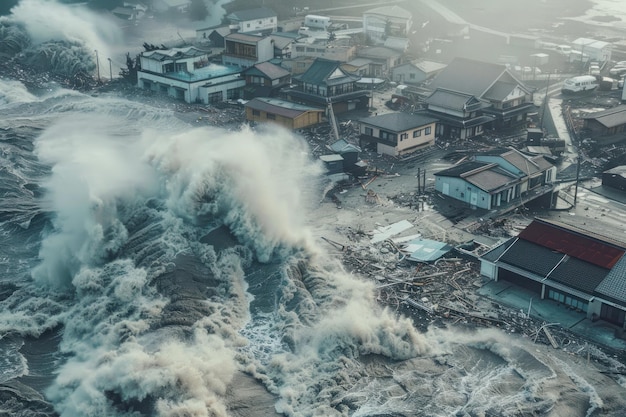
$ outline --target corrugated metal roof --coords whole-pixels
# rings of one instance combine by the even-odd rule
[[[621,105],[602,111],[589,114],[583,116],[583,119],[591,120],[595,120],[599,123],[608,128],[614,127],[626,124],[626,105]]]
[[[362,123],[380,128],[392,132],[401,132],[425,126],[437,122],[436,118],[423,114],[411,114],[400,112],[395,112],[360,119]]]
[[[550,249],[585,261],[598,266],[608,269],[612,268],[624,254],[625,248],[614,243],[592,236],[586,232],[566,225],[539,219],[535,219],[532,223],[523,230],[519,235],[520,239],[540,245]]]
[[[450,251],[453,247],[446,243],[427,239],[416,239],[407,243],[403,250],[405,252],[410,254],[408,258],[410,260],[420,262],[430,262],[438,259]]]
[[[311,107],[279,99],[257,97],[247,102],[244,106],[257,110],[279,115],[290,118],[296,117],[304,113],[313,111],[318,112],[323,112],[324,110],[319,108]]]

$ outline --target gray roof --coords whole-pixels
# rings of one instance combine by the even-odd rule
[[[204,51],[192,46],[184,48],[176,48],[161,50],[146,51],[141,54],[143,58],[148,58],[152,60],[162,61],[176,59],[184,59],[208,55],[208,52]]]
[[[267,37],[243,33],[235,32],[236,33],[231,33],[225,36],[225,40],[240,41],[242,42],[257,43],[262,40],[266,38]]]
[[[374,46],[370,47],[362,48],[357,51],[357,56],[364,58],[381,59],[385,59],[402,55],[402,53],[396,50],[382,46]]]
[[[328,148],[334,152],[340,154],[350,152],[361,152],[361,149],[357,146],[348,142],[344,139],[340,139],[335,142],[329,145],[328,144]]]
[[[323,112],[323,109],[307,106],[283,100],[271,98],[264,98],[258,97],[248,101],[245,105],[245,107],[249,107],[255,110],[263,111],[284,116],[289,118],[293,118],[307,112]]]
[[[441,88],[470,94],[480,98],[487,92],[502,75],[508,72],[504,65],[488,63],[464,58],[457,57],[437,75],[431,84],[431,89]],[[511,74],[510,78],[515,79]]]
[[[481,170],[475,173],[465,176],[464,178],[467,182],[472,184],[482,190],[489,193],[503,188],[509,186],[513,183],[517,182],[517,178],[501,167],[494,166],[484,170]]]
[[[357,81],[360,77],[351,75],[347,73],[340,68],[341,62],[320,58],[316,58],[309,68],[303,73],[293,78],[302,82],[317,85],[329,84],[327,85],[345,83],[353,81]],[[343,77],[339,77],[328,80],[335,70],[341,71],[344,75]]]
[[[585,119],[591,119],[595,120],[604,126],[608,128],[614,127],[626,124],[626,105],[621,105],[602,111],[589,114],[582,117]]]
[[[385,6],[372,9],[365,12],[364,14],[371,14],[383,16],[410,19],[412,15],[409,11],[398,6],[394,5],[392,6]]]
[[[626,256],[624,254],[601,283],[596,287],[596,292],[604,296],[607,296],[621,304],[626,306]]]
[[[483,96],[483,98],[488,99],[499,101],[502,101],[516,88],[517,84],[501,81],[497,81]]]
[[[244,74],[253,73],[258,73],[263,75],[273,80],[282,78],[290,75],[290,72],[283,68],[277,65],[273,64],[269,62],[262,62],[248,68],[243,71]]]
[[[247,21],[257,19],[267,18],[272,17],[276,17],[277,15],[274,11],[270,9],[265,7],[250,9],[238,11],[232,13],[227,16],[227,19],[234,21]]]
[[[457,110],[462,110],[463,108],[471,105],[480,103],[475,96],[468,94],[456,92],[438,88],[428,97],[425,100],[427,104]]]
[[[360,119],[360,122],[393,132],[401,132],[434,123],[439,119],[423,114],[411,114],[400,112],[395,113],[389,113]]]
[[[609,174],[617,175],[619,176],[626,177],[626,165],[620,165],[622,166],[617,166],[611,169],[604,171],[604,173]]]

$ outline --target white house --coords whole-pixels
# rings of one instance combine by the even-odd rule
[[[226,17],[232,26],[236,26],[238,28],[238,32],[243,33],[259,32],[268,33],[277,31],[278,20],[277,15],[273,10],[265,7],[244,10],[231,13]]]
[[[603,62],[611,61],[611,56],[612,44],[608,43],[608,42],[596,40],[588,38],[578,38],[572,42],[573,50],[577,51],[589,57],[589,60]]]
[[[208,54],[194,47],[187,47],[143,52],[140,56],[141,68],[138,72],[138,87],[145,89],[162,93],[190,103],[203,103],[207,104],[240,98],[246,81],[240,76],[240,68],[238,67],[210,64],[208,60]]]
[[[424,114],[411,114],[398,112],[400,113],[389,113],[361,119],[359,123],[360,142],[362,147],[375,145],[378,153],[394,156],[401,156],[417,150],[432,146],[435,142],[435,127],[437,119]]]
[[[393,37],[406,38],[410,32],[412,24],[412,14],[408,11],[398,6],[395,5],[391,6],[384,6],[369,10],[363,13],[363,29],[367,39],[376,44],[380,44],[384,43],[385,39],[389,37]]]
[[[259,36],[251,34],[241,33],[232,33],[224,37],[224,51],[222,55],[222,63],[225,65],[235,65],[244,68],[250,67],[257,63],[264,62],[274,58],[274,40],[269,36]]]

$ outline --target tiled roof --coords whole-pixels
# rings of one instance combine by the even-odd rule
[[[626,306],[626,256],[622,256],[602,282],[596,287],[596,293],[607,296],[625,306]]]
[[[536,219],[518,235],[522,239],[543,246],[553,251],[557,251],[607,269],[611,269],[624,254],[625,248],[612,242],[606,241],[570,226],[555,222],[550,222],[546,220]]]
[[[583,119],[595,120],[599,123],[608,128],[614,127],[626,124],[626,105],[620,105],[615,107],[602,111],[589,114],[583,116]]]
[[[488,261],[493,262],[497,261],[500,256],[516,241],[516,238],[511,238],[492,249],[480,257],[480,259]]]
[[[564,257],[563,253],[556,252],[542,246],[523,239],[519,239],[500,257],[500,261],[543,277],[547,276],[550,272]]]
[[[462,93],[452,91],[438,88],[425,100],[428,105],[432,105],[451,109],[462,110],[466,107],[474,104],[478,104],[479,102],[473,95]]]
[[[490,88],[488,89],[482,97],[488,99],[497,101],[501,101],[505,99],[515,88],[517,84],[502,81],[498,81]]]
[[[395,112],[360,119],[360,122],[393,132],[401,132],[421,127],[430,124],[434,123],[438,120],[436,118],[421,114],[412,114],[401,112]]]
[[[262,62],[255,65],[243,71],[246,74],[254,72],[261,74],[273,80],[288,76],[290,72],[283,68],[277,65],[273,64],[269,62]]]
[[[265,7],[258,8],[238,11],[232,13],[227,16],[227,19],[235,21],[247,21],[256,19],[260,19],[272,17],[276,17],[277,15],[274,11],[270,9]]]
[[[566,285],[572,288],[591,294],[607,275],[609,270],[589,263],[579,259],[567,256],[549,275],[549,279]]]
[[[333,78],[332,83],[334,84],[342,82],[357,81],[360,77],[350,75],[346,73],[340,68],[341,62],[339,61],[329,60],[321,58],[316,58],[309,68],[304,73],[294,77],[294,78],[303,82],[316,85],[329,84],[329,78],[336,70],[341,71],[344,75],[343,77]]]

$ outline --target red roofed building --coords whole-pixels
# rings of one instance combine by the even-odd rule
[[[566,224],[536,218],[520,234],[495,248],[481,257],[481,274],[498,281],[504,280],[537,293],[544,299],[551,299],[568,307],[586,312],[588,318],[599,318],[626,328],[626,244],[612,240]]]

